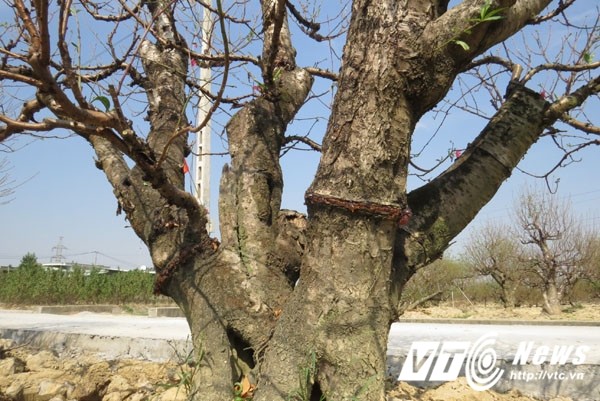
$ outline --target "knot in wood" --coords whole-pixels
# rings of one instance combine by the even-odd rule
[[[370,201],[354,200],[345,199],[333,196],[314,193],[307,193],[305,197],[306,204],[323,205],[343,209],[353,213],[383,218],[384,219],[394,221],[401,227],[408,225],[412,216],[412,211],[407,205],[403,207],[395,205],[385,204]]]

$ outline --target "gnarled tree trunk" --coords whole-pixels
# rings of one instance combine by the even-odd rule
[[[490,24],[475,28],[471,38],[478,43],[467,53],[448,40],[479,8],[466,4],[445,14],[443,6],[425,1],[402,7],[392,0],[376,3],[355,0],[346,49],[334,105],[323,146],[323,154],[315,180],[306,194],[307,219],[279,210],[283,185],[279,156],[286,127],[307,97],[312,83],[311,75],[296,66],[282,2],[263,2],[265,35],[262,95],[237,112],[226,127],[232,163],[224,169],[220,189],[221,245],[198,246],[193,236],[209,241],[185,220],[190,209],[183,208],[183,223],[164,234],[145,234],[157,266],[162,272],[159,289],[177,301],[189,321],[201,369],[195,378],[194,399],[212,401],[231,397],[232,383],[245,376],[256,385],[255,401],[266,401],[326,397],[330,400],[383,400],[388,329],[397,314],[396,308],[403,285],[418,268],[436,259],[494,193],[548,124],[544,111],[547,104],[538,94],[514,83],[501,110],[466,152],[449,170],[427,185],[407,195],[406,189],[410,144],[417,120],[445,95],[456,76],[474,56],[517,30],[528,16],[515,5],[512,25]],[[538,1],[536,10],[546,4]]]
[[[504,308],[509,309],[513,309],[516,305],[516,287],[515,283],[504,283],[501,287],[501,293],[500,298]]]
[[[549,281],[551,282],[544,283],[542,294],[543,300],[543,311],[549,315],[557,315],[561,313],[561,295],[555,282]]]
[[[482,2],[466,1],[449,10],[445,0],[383,1],[355,0],[333,107],[323,144],[321,161],[315,178],[305,197],[309,216],[281,209],[283,178],[279,159],[286,129],[309,95],[313,79],[310,68],[298,67],[288,26],[286,0],[261,0],[263,50],[259,60],[263,82],[258,95],[239,109],[225,127],[232,161],[222,173],[219,203],[221,242],[207,233],[207,211],[184,188],[182,169],[190,128],[186,114],[186,81],[190,51],[176,27],[176,1],[149,0],[112,18],[118,22],[142,12],[151,14],[143,33],[134,55],[142,59],[141,71],[121,59],[87,80],[101,79],[112,70],[123,70],[147,95],[149,132],[139,135],[124,114],[115,87],[107,86],[113,107],[105,112],[95,108],[82,94],[77,69],[72,67],[65,35],[71,1],[58,2],[59,50],[52,52],[49,30],[49,1],[33,1],[33,13],[19,0],[14,8],[26,52],[15,57],[15,47],[2,53],[16,65],[3,65],[0,78],[15,80],[34,89],[36,97],[25,104],[18,118],[1,118],[0,141],[20,132],[68,128],[87,140],[97,153],[97,166],[104,171],[133,229],[149,248],[157,271],[156,291],[172,297],[183,310],[191,328],[198,366],[190,399],[208,401],[231,400],[234,384],[242,378],[256,386],[254,401],[309,399],[383,401],[388,333],[404,284],[418,269],[439,258],[450,242],[491,198],[546,127],[600,89],[600,79],[594,79],[568,96],[551,103],[524,86],[516,72],[501,107],[465,153],[437,178],[408,194],[406,187],[411,143],[417,121],[446,95],[458,74],[470,67],[471,60],[518,31],[551,0],[491,0],[490,9],[502,9],[503,19],[472,24],[482,11]],[[227,32],[222,4],[218,0],[216,9],[223,39]],[[42,109],[56,117],[39,123],[32,117]],[[51,60],[54,53],[60,54],[61,70]],[[87,10],[101,21],[100,7]],[[230,63],[227,54],[210,62]]]

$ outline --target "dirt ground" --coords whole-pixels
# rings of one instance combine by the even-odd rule
[[[16,346],[8,340],[0,340],[0,401],[68,401],[72,400],[99,401],[185,401],[190,378],[195,374],[193,366],[174,362],[160,363],[132,360],[107,361],[94,354],[72,350],[60,356],[46,350]],[[431,389],[423,390],[402,382],[389,388],[386,401],[533,401],[537,399],[524,396],[515,390],[502,395],[491,391],[477,392],[471,389],[464,378]],[[558,397],[550,401],[574,401],[568,398]]]
[[[0,401],[65,401],[69,400],[136,401],[147,400],[166,401],[185,400],[187,382],[194,369],[187,365],[174,362],[164,363],[130,360],[106,361],[93,354],[72,350],[62,355],[28,347],[17,347],[8,340],[0,340]],[[526,321],[555,320],[600,321],[600,305],[567,308],[560,316],[552,317],[542,314],[539,307],[526,307],[508,310],[496,305],[479,306],[450,304],[418,309],[404,313],[403,319],[451,318],[471,320],[477,319],[494,320],[498,319]],[[420,389],[404,383],[390,384],[386,401],[534,401],[539,399],[525,396],[514,390],[502,395],[493,391],[477,392],[471,389],[465,378],[443,384],[436,388]],[[547,401],[574,401],[569,398],[559,397]]]
[[[563,311],[560,315],[554,316],[550,316],[542,313],[541,307],[519,307],[511,309],[506,309],[501,306],[496,304],[480,305],[462,304],[454,306],[450,303],[421,308],[405,312],[401,319],[425,319],[432,318],[476,320],[508,320],[531,321],[596,321],[600,322],[600,304],[589,304],[573,306],[567,305],[563,307]]]
[[[491,391],[479,392],[472,390],[464,377],[457,380],[446,383],[434,389],[423,390],[409,385],[405,383],[400,383],[392,390],[388,392],[388,401],[537,401],[538,399],[525,396],[514,390],[507,393],[501,394]],[[571,398],[557,397],[546,401],[573,401]]]

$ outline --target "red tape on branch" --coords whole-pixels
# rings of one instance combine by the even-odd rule
[[[367,201],[350,200],[327,195],[312,193],[307,193],[305,197],[306,204],[319,204],[343,209],[355,213],[379,217],[397,222],[398,226],[403,227],[409,224],[412,215],[412,211],[408,206],[404,207],[393,205],[383,204]]]

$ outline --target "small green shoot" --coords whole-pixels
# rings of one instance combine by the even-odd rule
[[[485,22],[489,22],[499,20],[505,17],[499,14],[506,9],[504,8],[491,9],[491,1],[487,0],[480,10],[480,14],[478,18],[472,19],[470,21],[479,24]]]
[[[91,103],[93,103],[97,101],[101,102],[107,112],[111,109],[110,108],[111,104],[109,99],[105,96],[97,96],[91,100]]]
[[[501,14],[506,8],[501,8],[491,9],[491,0],[487,0],[480,9],[479,15],[475,18],[470,19],[471,24],[466,28],[456,34],[448,41],[443,44],[440,48],[445,47],[448,43],[453,43],[461,47],[465,51],[470,51],[470,46],[466,41],[458,39],[460,36],[472,34],[473,29],[483,23],[497,21],[504,18]]]
[[[316,374],[316,356],[315,352],[311,352],[308,359],[307,364],[299,369],[299,387],[289,394],[286,400],[289,401],[310,401],[311,397],[311,389],[314,384],[314,378]],[[323,401],[327,398],[323,394],[318,401]]]
[[[465,42],[461,40],[453,40],[453,43],[458,45],[462,47],[464,49],[462,50],[468,51],[470,48],[470,46]]]
[[[187,354],[183,354],[172,344],[170,344],[178,360],[178,371],[176,374],[177,377],[175,381],[170,383],[159,383],[158,386],[167,389],[177,387],[179,393],[179,389],[183,388],[185,390],[185,394],[190,395],[194,389],[194,377],[199,371],[199,365],[204,357],[204,352],[201,348],[196,358],[194,355],[194,349],[190,350]]]

